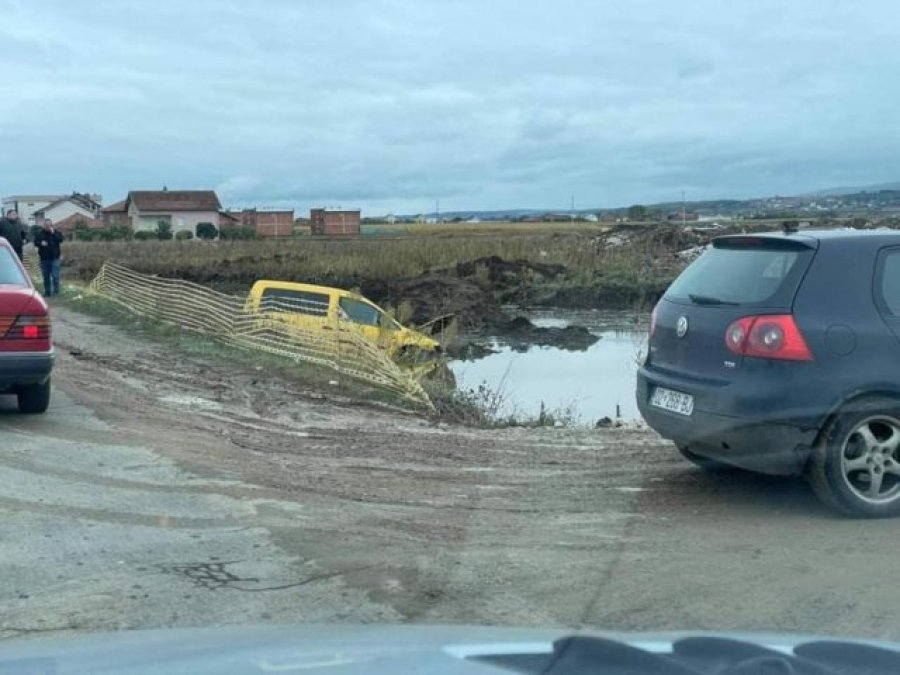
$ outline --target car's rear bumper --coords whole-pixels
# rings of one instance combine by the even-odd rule
[[[664,377],[643,368],[638,373],[636,394],[638,407],[646,422],[662,436],[690,449],[693,453],[742,468],[767,474],[790,475],[802,473],[818,431],[818,423],[815,416],[761,413],[750,406],[745,410],[725,407],[734,401],[726,395],[719,396],[727,412],[713,412],[696,408],[689,417],[650,406],[650,395],[654,386],[664,386],[688,393],[695,393],[691,386]],[[711,398],[705,395],[696,396],[702,400]]]
[[[52,350],[48,352],[0,352],[0,391],[7,391],[20,385],[43,384],[50,376],[56,355]]]

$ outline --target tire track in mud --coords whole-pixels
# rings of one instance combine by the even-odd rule
[[[576,623],[586,601],[584,586],[596,586],[620,547],[622,529],[633,516],[636,496],[658,460],[659,444],[654,434],[624,430],[477,430],[438,426],[427,420],[353,404],[333,404],[316,399],[287,380],[245,367],[228,368],[202,357],[166,354],[159,346],[61,308],[56,313],[58,343],[68,351],[60,359],[59,382],[112,427],[113,433],[130,434],[188,470],[258,488],[273,498],[296,503],[305,517],[293,525],[267,525],[280,549],[290,556],[315,560],[323,573],[353,568],[343,581],[377,603],[385,603],[408,619],[533,624]]]

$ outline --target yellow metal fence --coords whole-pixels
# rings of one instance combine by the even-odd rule
[[[362,335],[337,325],[329,326],[330,330],[303,328],[279,319],[279,315],[288,316],[299,309],[286,300],[269,301],[259,309],[251,309],[243,298],[218,292],[203,286],[182,280],[162,278],[138,273],[107,261],[89,286],[89,290],[119,304],[135,314],[176,325],[211,337],[223,343],[278,355],[295,361],[313,364],[330,369],[343,376],[364,382],[394,394],[416,407],[433,408],[430,399],[415,376],[394,362],[385,351]]]

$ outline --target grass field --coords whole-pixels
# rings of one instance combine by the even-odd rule
[[[635,251],[604,251],[593,246],[589,236],[568,234],[538,234],[510,236],[487,235],[471,236],[455,234],[451,236],[428,235],[389,239],[364,237],[345,240],[236,241],[220,242],[184,241],[73,242],[65,244],[66,273],[72,278],[87,280],[94,276],[104,261],[111,260],[139,271],[200,281],[214,280],[248,282],[258,278],[298,279],[317,278],[354,278],[391,279],[415,277],[429,270],[451,267],[458,263],[494,255],[507,259],[562,264],[575,273],[592,272],[599,267],[628,267],[633,261]]]
[[[277,279],[319,283],[352,289],[375,284],[389,284],[444,270],[454,277],[457,264],[495,256],[507,261],[526,261],[534,265],[563,265],[565,274],[548,279],[523,278],[498,290],[497,300],[504,302],[532,301],[536,304],[550,304],[564,292],[563,306],[594,307],[598,302],[642,306],[672,279],[680,267],[671,255],[671,245],[650,236],[632,245],[607,248],[596,239],[604,230],[575,223],[581,231],[547,230],[547,223],[500,223],[495,225],[511,227],[508,233],[478,230],[477,235],[454,226],[429,226],[420,234],[399,232],[345,239],[298,238],[289,240],[68,242],[64,247],[63,272],[66,279],[87,281],[93,278],[105,261],[115,262],[140,272],[181,279],[209,285],[228,292],[245,292],[257,279]],[[388,295],[376,299],[398,304],[405,298]],[[483,287],[489,283],[486,278],[479,279]]]

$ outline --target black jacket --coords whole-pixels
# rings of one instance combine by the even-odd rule
[[[51,232],[42,229],[34,236],[34,244],[38,251],[41,260],[53,260],[61,258],[60,247],[64,239],[63,235],[59,232],[55,230]]]
[[[0,219],[0,236],[6,238],[21,260],[22,256],[22,251],[23,245],[26,239],[26,234],[23,229],[22,223],[18,220],[12,221],[4,217]]]

